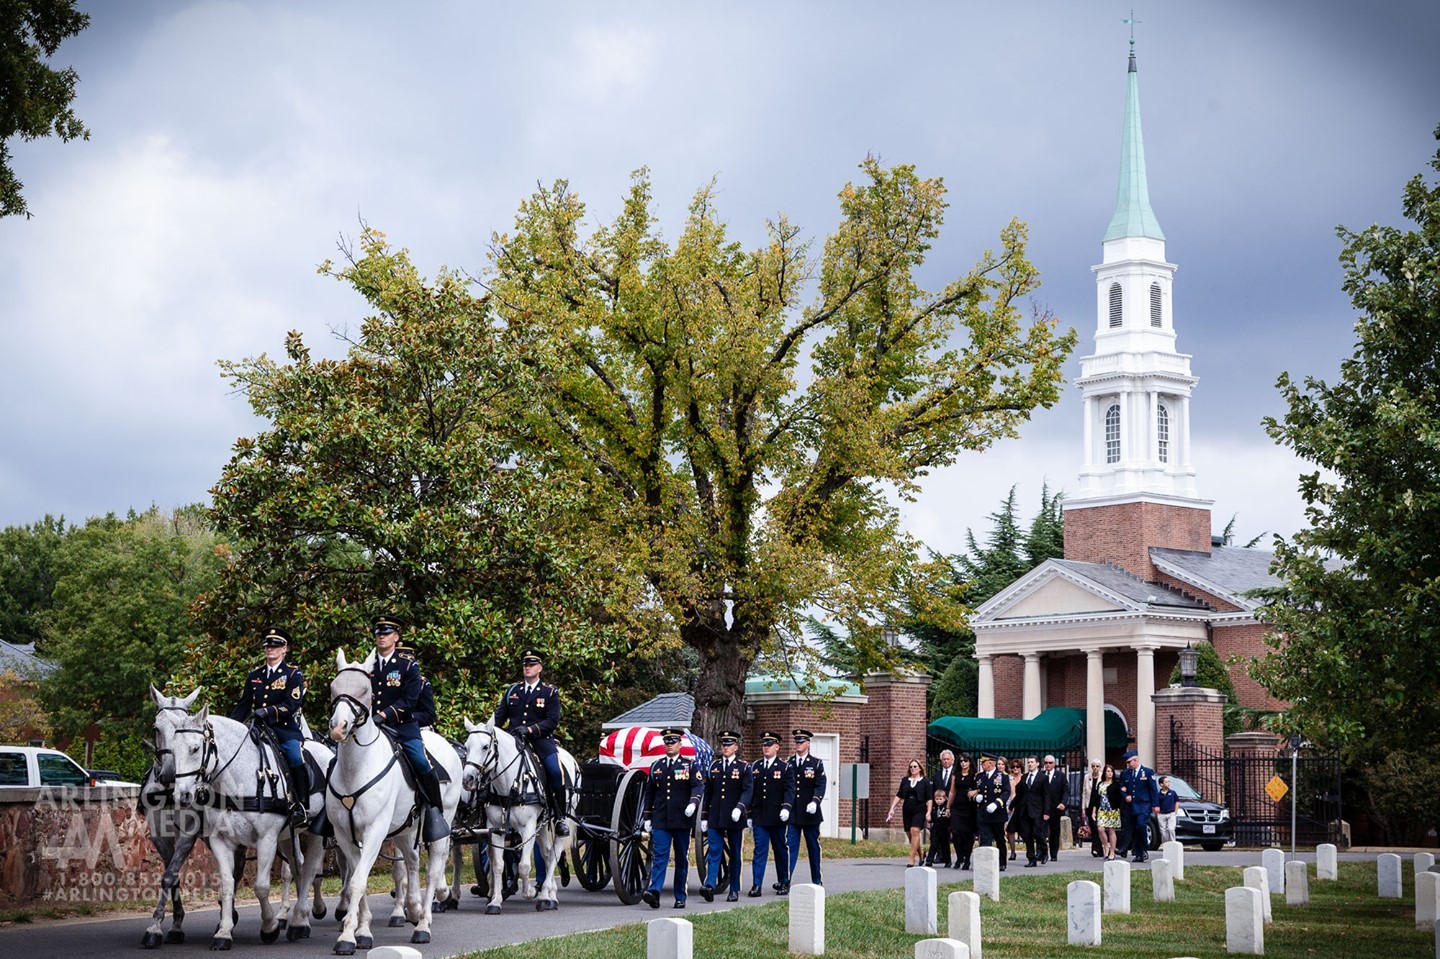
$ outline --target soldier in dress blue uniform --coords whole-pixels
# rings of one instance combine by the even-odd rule
[[[1149,822],[1159,803],[1159,794],[1155,771],[1143,765],[1135,751],[1124,752],[1125,769],[1121,775],[1121,785],[1124,802],[1122,823],[1126,826],[1134,862],[1144,862],[1148,860],[1149,838]],[[1126,851],[1122,846],[1121,853],[1122,860]]]
[[[292,637],[285,629],[272,626],[262,632],[266,663],[247,674],[239,701],[229,717],[238,722],[250,721],[265,726],[277,742],[285,758],[291,786],[291,823],[296,826],[303,825],[307,819],[306,806],[310,790],[308,770],[304,763],[302,744],[304,737],[300,726],[305,690],[305,680],[300,669],[284,661]]]
[[[727,902],[737,901],[740,883],[741,845],[745,827],[745,817],[751,806],[753,786],[751,767],[736,757],[740,736],[738,731],[726,730],[719,733],[718,742],[721,748],[721,756],[713,760],[705,785],[703,817],[701,827],[707,834],[708,851],[702,893],[707,902],[713,901],[714,888],[723,854],[729,865]]]
[[[494,723],[530,744],[545,770],[547,782],[546,793],[553,822],[559,835],[566,836],[571,833],[567,822],[568,802],[554,734],[561,717],[560,695],[557,688],[540,680],[544,658],[538,649],[528,649],[521,652],[522,680],[507,689],[494,713]]]
[[[826,775],[823,762],[810,754],[811,731],[798,728],[791,731],[796,753],[789,761],[794,773],[793,797],[789,804],[793,810],[788,829],[789,872],[792,878],[798,862],[801,839],[803,835],[810,866],[811,880],[814,885],[823,885],[821,875],[821,851],[819,841],[819,827],[823,819],[822,804],[826,789]]]
[[[652,764],[646,783],[643,808],[645,829],[652,833],[653,857],[649,887],[642,893],[642,900],[652,908],[659,908],[659,898],[672,847],[676,858],[674,877],[675,908],[684,909],[687,895],[688,855],[692,826],[703,795],[704,777],[693,760],[680,755],[683,729],[667,728],[661,731],[666,755]]]
[[[432,684],[422,675],[420,692],[417,697],[415,710],[412,714],[416,724],[422,729],[434,727],[437,717]],[[418,664],[418,657],[415,650],[411,647],[397,644],[396,651],[397,655],[410,659]]]
[[[788,762],[778,757],[780,738],[777,733],[767,731],[762,734],[762,757],[752,765],[753,788],[751,809],[754,846],[752,869],[752,886],[746,895],[760,897],[768,859],[773,851],[777,878],[774,888],[778,895],[788,895],[790,880],[788,848],[785,839],[785,824],[791,814],[790,802],[794,794],[794,770]]]
[[[416,660],[397,651],[403,623],[394,615],[382,614],[371,619],[376,645],[368,661],[372,686],[372,715],[376,722],[391,731],[405,752],[414,771],[422,808],[424,841],[432,842],[449,835],[449,827],[444,818],[443,805],[438,778],[425,753],[420,728],[415,715],[423,683]]]
[[[999,865],[1001,871],[1005,871],[1007,859],[1004,853],[1004,831],[1008,816],[1007,806],[1012,791],[1009,775],[995,771],[996,757],[984,752],[980,757],[981,769],[969,798],[975,805],[979,831],[979,843],[981,847],[994,845],[1000,850]]]

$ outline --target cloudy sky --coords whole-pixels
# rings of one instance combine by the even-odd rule
[[[733,236],[759,243],[765,219],[783,211],[818,239],[837,222],[836,193],[868,152],[946,179],[952,208],[928,268],[934,286],[967,268],[1012,215],[1029,221],[1032,257],[1045,276],[1038,302],[1083,333],[1069,376],[1094,343],[1094,278],[1117,184],[1130,4],[1113,2],[777,3],[106,2],[80,0],[93,24],[56,54],[81,75],[77,110],[92,132],[89,142],[15,144],[15,163],[35,219],[0,221],[0,525],[206,500],[235,439],[262,427],[219,377],[215,360],[282,352],[285,331],[298,328],[318,354],[343,352],[330,333],[363,317],[360,300],[314,270],[363,219],[411,250],[421,267],[482,268],[487,241],[538,183],[565,177],[587,200],[596,225],[614,215],[633,168],[650,166],[666,235],[676,235],[692,191],[715,176]],[[1330,377],[1351,348],[1353,315],[1339,289],[1337,224],[1398,223],[1401,186],[1431,157],[1440,109],[1440,5],[1428,0],[1363,4],[1307,0],[1190,4],[1138,2],[1136,34],[1151,200],[1177,270],[1174,298],[1179,349],[1194,355],[1194,457],[1201,494],[1213,499],[1217,530],[1234,514],[1241,538],[1301,527],[1296,461],[1264,436],[1259,418],[1281,410],[1273,383],[1281,371]],[[1016,440],[930,476],[905,520],[931,547],[952,552],[1017,483],[1024,515],[1033,513],[1042,483],[1073,490],[1080,462],[1080,409],[1074,389]]]

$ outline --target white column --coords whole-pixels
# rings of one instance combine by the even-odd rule
[[[977,656],[979,666],[978,675],[977,718],[995,718],[993,657],[986,655]]]
[[[1091,396],[1085,396],[1084,401],[1083,438],[1084,447],[1083,462],[1083,469],[1088,470],[1092,468],[1096,461],[1095,450],[1095,436],[1096,400]]]
[[[1023,696],[1023,710],[1022,719],[1032,719],[1041,712],[1040,671],[1040,656],[1038,652],[1024,653]]]
[[[1086,707],[1086,762],[1097,759],[1104,764],[1104,704],[1103,651],[1097,648],[1084,650],[1087,660]]]
[[[1153,767],[1155,760],[1156,719],[1153,698],[1155,691],[1155,672],[1154,655],[1156,647],[1148,645],[1136,646],[1137,668],[1136,748],[1143,764]]]

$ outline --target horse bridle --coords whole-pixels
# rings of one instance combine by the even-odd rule
[[[515,758],[503,768],[500,766],[497,731],[492,727],[483,727],[474,731],[474,733],[485,733],[490,737],[492,745],[487,760],[483,765],[470,761],[469,752],[461,769],[475,769],[477,774],[477,784],[474,791],[478,794],[483,790],[488,791],[495,780],[512,766],[518,764],[521,759],[521,752],[518,747]]]
[[[370,709],[355,696],[344,692],[332,693],[330,702],[331,710],[339,701],[348,704],[359,718],[353,724],[353,728],[358,729],[366,724],[371,717]],[[367,686],[370,681],[369,673],[359,666],[347,666],[340,669],[337,673],[336,679],[347,672],[359,673],[366,676]]]
[[[213,781],[224,773],[235,761],[244,747],[246,740],[242,740],[231,757],[211,773],[208,768],[212,761],[219,762],[218,746],[215,740],[213,726],[208,717],[201,729],[178,727],[172,731],[177,735],[184,734],[203,736],[203,743],[201,761],[195,770],[171,774],[171,786],[177,780],[194,776],[198,778],[194,801],[201,806],[210,802]],[[190,718],[188,708],[176,706],[160,707],[158,711],[177,711]],[[175,756],[174,751],[156,746],[154,750],[158,759],[165,754]]]

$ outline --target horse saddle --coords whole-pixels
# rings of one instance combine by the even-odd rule
[[[406,783],[412,790],[417,787],[416,772],[410,760],[409,754],[400,746],[398,739],[394,732],[384,726],[378,726],[388,738],[392,747],[398,754],[399,761]],[[438,782],[445,783],[450,781],[450,776],[445,767],[439,764],[433,753],[428,747],[424,747],[426,757],[437,777]]]

